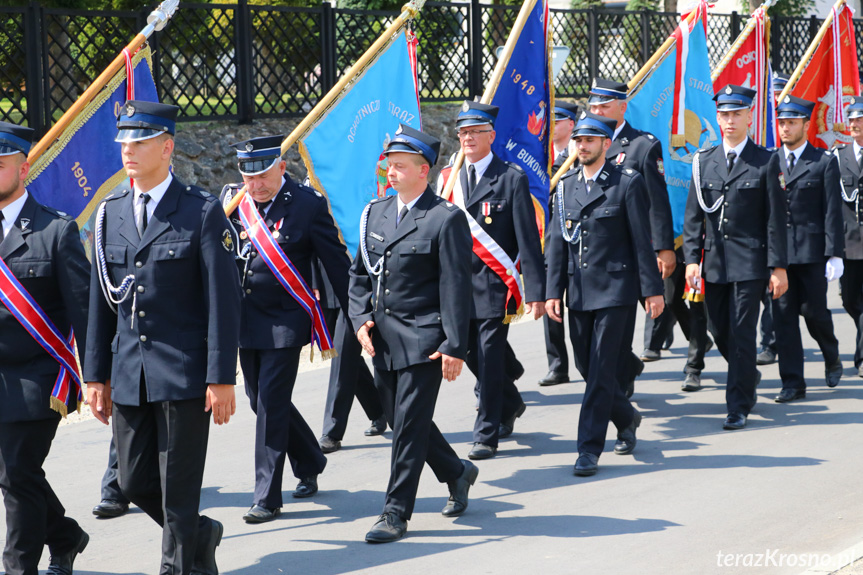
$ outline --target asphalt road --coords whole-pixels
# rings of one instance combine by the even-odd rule
[[[284,515],[273,523],[247,526],[240,517],[252,503],[254,420],[241,389],[238,413],[228,426],[212,427],[201,511],[225,523],[225,535],[217,554],[221,572],[234,574],[447,573],[782,573],[830,573],[863,556],[863,458],[859,457],[863,425],[863,382],[853,370],[854,330],[831,283],[831,303],[846,374],[837,389],[824,387],[823,363],[813,341],[805,334],[808,398],[785,406],[771,401],[780,388],[777,365],[764,367],[758,403],[745,431],[723,432],[725,363],[715,350],[709,353],[702,392],[680,392],[686,347],[679,328],[672,351],[649,365],[636,385],[635,403],[644,416],[634,455],[620,457],[610,452],[615,435],[612,428],[596,477],[574,478],[577,421],[584,384],[580,381],[543,389],[535,383],[547,370],[540,322],[514,324],[509,338],[528,371],[519,383],[528,409],[495,459],[479,462],[480,474],[465,515],[452,521],[439,515],[448,491],[425,470],[407,539],[375,547],[362,541],[380,511],[388,475],[390,435],[367,439],[361,432],[369,424],[356,404],[342,451],[330,455],[317,497],[292,501],[293,478],[286,482]],[[120,519],[96,520],[89,511],[99,501],[99,482],[107,457],[110,429],[92,420],[61,427],[46,465],[47,476],[69,511],[91,535],[90,545],[76,562],[76,574],[149,574],[158,572],[161,530],[137,508]],[[457,382],[442,385],[435,420],[462,458],[468,453],[474,416],[473,379],[463,374]],[[293,399],[317,432],[321,425],[328,369],[302,372]],[[636,353],[641,350],[642,319],[636,329]]]

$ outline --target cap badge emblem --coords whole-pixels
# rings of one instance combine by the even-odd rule
[[[466,101],[464,102],[463,103],[461,109],[464,112],[466,112],[470,110],[470,106],[468,102]]]
[[[734,92],[730,86],[727,86],[725,90],[725,93],[730,95],[731,94]]]
[[[127,116],[132,117],[135,113],[135,107],[130,104],[126,106],[126,110]]]
[[[250,142],[249,142],[245,144],[245,148],[246,152],[250,152],[254,150],[254,145]]]

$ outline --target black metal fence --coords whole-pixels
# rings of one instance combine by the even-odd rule
[[[182,120],[224,118],[247,122],[254,118],[304,115],[394,19],[396,13],[340,9],[326,1],[316,8],[253,6],[242,0],[235,4],[182,4],[166,29],[151,38],[155,64],[153,74],[161,101],[180,105]],[[43,133],[144,25],[151,8],[138,12],[98,12],[43,8],[34,2],[25,7],[0,9],[0,120],[28,124]],[[424,101],[457,101],[479,95],[495,64],[495,48],[504,44],[519,7],[483,4],[475,0],[464,2],[428,2],[413,26],[420,40],[418,52],[421,93]],[[571,51],[554,83],[557,96],[584,97],[595,75],[626,81],[630,79],[673,30],[679,20],[678,14],[591,9],[587,10],[550,10],[554,44],[570,46]],[[772,18],[773,68],[790,72],[802,56],[821,23],[818,18]],[[712,65],[717,65],[744,25],[747,17],[734,13],[709,17],[708,44]],[[863,20],[855,21],[858,55],[863,55]]]

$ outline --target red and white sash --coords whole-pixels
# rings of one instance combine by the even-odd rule
[[[65,417],[68,411],[67,404],[74,389],[75,396],[75,409],[79,410],[83,400],[80,374],[74,351],[75,342],[74,333],[71,327],[69,337],[65,339],[51,320],[13,274],[1,257],[0,259],[0,299],[16,319],[41,347],[59,363],[61,367],[50,397],[50,407]]]
[[[311,290],[270,233],[268,228],[248,194],[245,194],[238,207],[238,211],[248,237],[277,279],[291,296],[308,314],[312,322],[311,344],[317,344],[325,359],[335,357],[337,353],[333,346],[319,303]]]
[[[506,308],[508,306],[510,299],[515,299],[517,312],[513,314],[505,314],[504,323],[509,323],[524,314],[524,291],[518,266],[518,257],[514,262],[507,254],[470,214],[465,207],[460,178],[449,169],[442,172],[441,184],[440,188],[441,192],[445,189],[447,179],[451,174],[456,178],[451,197],[446,199],[460,208],[467,217],[473,241],[473,251],[504,283],[508,289]]]

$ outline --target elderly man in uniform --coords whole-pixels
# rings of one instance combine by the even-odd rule
[[[426,179],[439,154],[440,140],[402,124],[386,148],[388,182],[399,194],[370,202],[362,215],[360,245],[350,272],[350,316],[362,347],[373,357],[375,380],[393,436],[390,478],[383,512],[365,539],[371,543],[393,542],[404,536],[414,508],[420,473],[427,462],[439,481],[448,485],[450,497],[441,514],[455,518],[467,509],[469,488],[477,479],[478,469],[471,461],[460,460],[432,420],[442,378],[452,382],[460,373],[466,352],[470,306],[470,260],[471,238],[465,215],[455,206],[436,196]]]
[[[834,333],[832,314],[827,305],[827,282],[839,279],[843,272],[844,234],[838,161],[835,156],[808,143],[807,136],[814,103],[790,95],[777,105],[778,134],[782,145],[776,152],[781,170],[780,183],[784,189],[787,209],[788,289],[784,296],[773,302],[773,316],[779,354],[779,371],[782,381],[782,389],[775,399],[779,404],[805,398],[804,360],[799,317],[803,316],[810,334],[820,347],[825,364],[826,386],[835,388],[842,374],[842,365],[839,356],[838,341]]]
[[[160,574],[218,573],[214,554],[224,529],[219,522],[198,514],[211,415],[216,424],[226,424],[235,410],[236,361],[238,346],[240,295],[230,226],[216,197],[201,189],[181,184],[170,172],[178,107],[151,102],[129,101],[122,108],[117,123],[123,165],[133,182],[132,189],[108,197],[98,208],[91,279],[88,334],[84,370],[88,399],[96,418],[106,424],[112,415],[122,493],[163,528]]]
[[[569,382],[569,359],[566,345],[564,324],[550,320],[546,315],[543,319],[545,337],[546,351],[549,369],[548,373],[538,382],[540,386],[549,386]],[[557,172],[569,156],[569,148],[574,127],[579,115],[578,105],[562,101],[556,101],[554,111],[555,122],[553,134],[554,156],[552,175]],[[553,193],[549,200],[549,214],[552,210]],[[550,229],[547,227],[546,234]]]
[[[779,298],[788,288],[785,220],[778,159],[771,152],[751,141],[747,130],[752,118],[751,106],[756,92],[745,87],[728,85],[716,93],[717,119],[723,134],[722,145],[698,151],[693,161],[693,177],[685,211],[684,228],[684,252],[686,259],[686,280],[695,291],[699,289],[701,281],[705,282],[705,302],[712,331],[719,350],[729,363],[726,390],[727,415],[722,428],[729,430],[742,429],[752,408],[757,400],[756,389],[761,377],[756,367],[756,336],[761,295],[768,284],[774,299]]]
[[[857,333],[854,357],[854,365],[859,377],[863,377],[863,235],[861,231],[863,224],[863,207],[859,198],[860,190],[863,185],[863,130],[863,98],[855,96],[846,110],[852,139],[851,144],[839,144],[834,152],[838,159],[840,167],[842,208],[844,223],[844,272],[840,278],[841,295],[844,308],[854,321],[857,328]]]
[[[309,497],[318,491],[317,478],[327,463],[315,435],[291,401],[302,347],[312,342],[328,357],[332,345],[323,315],[311,287],[313,266],[319,257],[333,284],[333,292],[343,307],[347,305],[349,258],[330,214],[327,201],[319,192],[293,181],[286,173],[286,163],[281,157],[282,135],[257,138],[235,144],[243,184],[230,184],[223,189],[221,200],[226,205],[243,185],[247,195],[229,218],[239,234],[237,263],[242,277],[242,300],[240,330],[240,362],[251,407],[256,416],[254,503],[243,518],[248,524],[268,522],[279,516],[282,505],[282,479],[286,456],[290,459],[293,473],[300,481],[292,496],[300,498]]]
[[[656,254],[656,261],[663,279],[669,278],[676,267],[672,216],[665,180],[661,144],[654,135],[636,129],[625,121],[628,88],[626,84],[596,77],[591,87],[588,101],[590,112],[614,120],[615,126],[612,140],[605,157],[615,164],[632,169],[642,175],[648,196],[649,227],[653,250]],[[674,314],[669,310],[655,325],[649,320],[646,329],[651,335],[643,355],[648,361],[659,359],[662,345],[673,327]],[[626,391],[627,397],[631,397],[634,389],[634,381],[644,369],[643,361],[630,352],[621,356],[619,367],[619,381]],[[679,297],[670,301],[670,307],[679,311],[686,306]],[[633,306],[628,320],[634,330],[637,307]],[[625,344],[631,348],[631,341]]]
[[[0,311],[0,487],[3,493],[7,525],[3,564],[8,575],[35,575],[45,544],[50,548],[49,574],[71,574],[76,556],[84,550],[90,539],[76,521],[66,516],[64,508],[46,479],[42,466],[48,454],[62,414],[78,407],[80,387],[74,347],[65,341],[72,329],[78,343],[80,359],[84,359],[88,297],[88,263],[81,244],[77,224],[64,214],[39,204],[26,190],[25,183],[30,167],[27,159],[34,130],[0,121],[0,291],[3,295]],[[58,376],[67,378],[68,396],[54,390]],[[68,363],[61,363],[40,344],[40,338],[60,357],[65,357]],[[37,327],[32,317],[43,317],[45,322]],[[71,372],[63,366],[73,367],[78,383],[73,382]],[[13,297],[22,293],[30,294],[28,299]]]
[[[562,322],[562,298],[566,290],[570,335],[577,366],[586,383],[578,427],[578,456],[574,469],[575,475],[588,476],[596,473],[610,421],[618,428],[614,452],[621,455],[631,453],[636,445],[636,431],[642,419],[615,380],[619,362],[633,336],[633,325],[627,319],[640,294],[645,297],[645,307],[653,318],[657,317],[664,309],[663,286],[649,238],[647,195],[641,175],[631,168],[624,168],[605,159],[613,137],[615,120],[583,112],[574,133],[580,167],[568,172],[558,185],[552,215],[549,222],[547,289],[546,311],[554,321]]]
[[[476,225],[482,259],[475,250],[472,257],[472,296],[468,367],[476,374],[479,404],[473,435],[474,443],[468,457],[476,461],[496,456],[501,431],[508,436],[512,431],[515,421],[524,411],[525,405],[514,383],[515,375],[507,366],[509,321],[519,313],[519,303],[523,304],[524,313],[536,320],[544,314],[545,274],[540,240],[527,177],[522,170],[501,160],[490,150],[495,137],[494,125],[499,109],[494,106],[466,100],[459,113],[456,124],[465,162],[459,173],[449,175],[457,178],[452,199]],[[519,259],[524,279],[524,290],[519,285],[519,273],[514,263]]]

